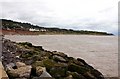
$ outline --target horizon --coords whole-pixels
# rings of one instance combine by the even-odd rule
[[[118,0],[109,0],[103,1],[105,0],[100,1],[90,0],[92,1],[84,0],[86,1],[76,0],[77,1],[71,0],[72,1],[66,0],[58,0],[60,1],[52,0],[54,1],[44,0],[38,1],[38,0],[35,2],[31,0],[27,1],[28,0],[24,1],[22,0],[18,2],[14,0],[9,0],[11,1],[2,1],[0,5],[2,8],[1,18],[4,19],[8,19],[12,20],[17,21],[34,24],[39,26],[46,27],[53,27],[69,29],[78,30],[98,31],[101,32],[114,33],[112,34],[117,35],[118,35],[118,14],[117,16],[118,10],[117,12],[118,4]]]
[[[69,29],[65,28],[53,27],[44,27],[47,28],[53,28],[64,29],[77,31],[91,31],[100,32],[104,32],[106,31],[101,31],[89,30],[84,30],[80,29],[82,30],[76,29]],[[14,22],[27,23],[28,23],[34,26],[42,27],[44,26],[39,26],[39,25],[28,22],[22,22],[9,19],[0,19],[1,20],[8,20],[9,22],[9,20]],[[115,34],[108,32],[106,32],[106,33],[115,35],[116,36]]]

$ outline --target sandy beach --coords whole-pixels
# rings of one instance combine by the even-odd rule
[[[7,35],[4,37],[13,41],[20,42],[26,42],[24,41],[30,42],[34,45],[44,46],[43,47],[44,49],[52,51],[58,51],[63,52],[70,56],[72,56],[76,58],[80,58],[84,59],[87,63],[91,65],[97,69],[101,72],[102,72],[105,77],[114,77],[118,76],[118,37],[116,36],[102,36],[84,35],[38,35],[40,36],[34,35],[23,36],[17,35]]]

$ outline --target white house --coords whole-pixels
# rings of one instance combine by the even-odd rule
[[[48,30],[44,29],[39,30],[42,32],[46,32]]]
[[[37,29],[30,28],[29,31],[39,31],[41,30]]]

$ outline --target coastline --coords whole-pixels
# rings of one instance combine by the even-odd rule
[[[103,34],[92,33],[94,34],[90,33],[86,34],[82,33],[84,34],[80,33],[61,33],[57,32],[59,33],[55,32],[57,33],[51,32],[44,32],[36,31],[32,31],[18,30],[7,30],[3,29],[5,30],[1,29],[3,30],[0,29],[0,33],[4,35],[89,35],[102,36],[113,36],[115,35]]]
[[[97,69],[105,75],[105,77],[114,77],[118,76],[118,64],[117,60],[118,55],[117,50],[117,41],[118,37],[116,36],[102,36],[86,35],[66,35],[47,35],[31,36],[17,36],[19,35],[13,36],[11,36],[13,35],[5,37],[11,39],[12,41],[21,42],[30,42],[34,45],[38,45],[36,46],[42,45],[44,49],[46,49],[52,51],[56,50],[57,51],[63,52],[68,55],[76,58],[80,57],[84,59],[84,60],[95,68]],[[111,65],[112,64],[114,65]]]
[[[31,67],[32,67],[32,69],[36,68],[40,68],[44,69],[43,67],[47,68],[45,72],[50,74],[50,75],[56,79],[59,78],[71,78],[71,77],[75,78],[90,79],[90,78],[94,79],[98,78],[100,79],[104,79],[103,75],[97,70],[93,68],[93,67],[89,65],[83,60],[79,58],[76,59],[72,57],[69,57],[65,54],[61,52],[53,51],[52,52],[50,51],[45,50],[40,46],[34,46],[30,43],[26,42],[20,43],[16,43],[9,40],[3,39],[3,45],[5,49],[3,49],[3,55],[2,59],[3,63],[4,66],[7,71],[8,76],[11,78],[21,78],[20,74],[24,74],[23,73],[22,71],[26,71],[27,72],[27,76],[29,73],[29,78],[30,76],[30,72],[27,71],[28,70],[23,70],[18,73],[15,72],[19,72],[18,70],[22,68],[21,67],[16,69],[12,69],[8,67],[12,66],[14,67],[14,65],[10,65],[10,63],[16,64],[20,64],[25,63],[23,68],[26,67],[24,68]],[[41,73],[39,76],[35,76],[34,74],[31,74],[31,76],[35,77],[40,78]],[[8,52],[6,49],[6,47],[9,50]],[[15,76],[15,74],[18,74],[18,76]],[[34,73],[38,74],[38,72],[36,72]],[[34,52],[35,53],[30,53],[30,52]],[[15,52],[15,51],[19,51],[19,52]],[[31,73],[34,72],[33,70],[32,71]],[[22,53],[20,53],[21,50]],[[31,69],[30,68],[28,69],[31,70]],[[10,60],[5,60],[8,59]],[[30,61],[31,59],[31,63]],[[28,76],[26,77],[28,78]],[[28,65],[30,66],[27,66]]]

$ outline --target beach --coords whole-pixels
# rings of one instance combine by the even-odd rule
[[[86,35],[26,35],[28,36],[22,35],[6,35],[5,38],[9,39],[16,42],[30,42],[34,45],[41,46],[43,46],[44,49],[52,51],[56,51],[63,52],[68,55],[77,58],[81,58],[83,59],[89,64],[100,71],[101,72],[102,72],[105,77],[117,77],[118,75],[118,37],[116,36],[104,36]]]

